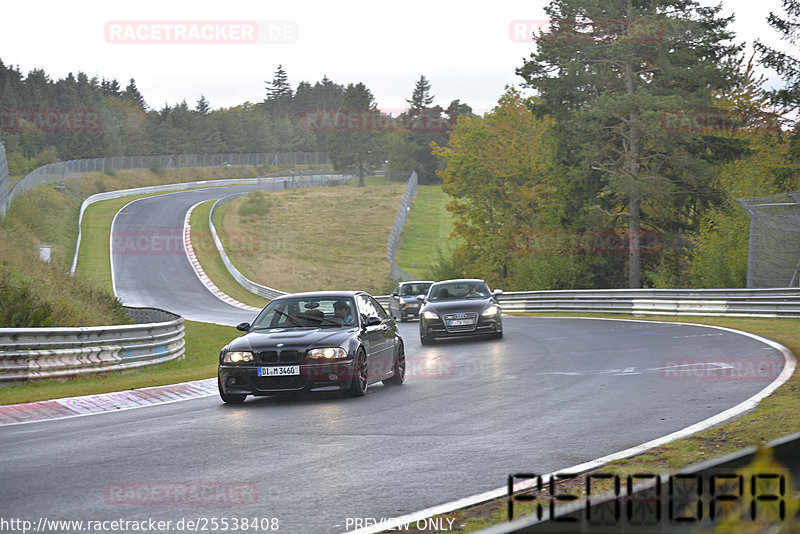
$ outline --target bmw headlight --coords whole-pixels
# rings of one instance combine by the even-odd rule
[[[500,311],[499,307],[495,305],[490,305],[482,312],[482,316],[485,317],[493,316],[499,313]]]
[[[433,311],[427,310],[422,313],[422,316],[426,319],[434,320],[439,318],[438,314]]]
[[[223,358],[223,362],[228,363],[237,363],[252,362],[254,358],[252,352],[246,351],[233,351],[225,353]]]
[[[338,347],[328,347],[326,348],[318,348],[310,349],[307,354],[309,358],[316,359],[338,359],[347,357],[347,352],[344,348]]]

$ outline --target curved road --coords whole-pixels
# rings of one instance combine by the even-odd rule
[[[409,361],[409,379],[403,387],[373,386],[361,400],[322,395],[300,400],[253,399],[240,406],[225,406],[215,397],[107,414],[0,428],[0,517],[90,520],[164,520],[227,518],[279,518],[280,532],[343,532],[350,524],[347,519],[393,517],[503,486],[509,472],[553,472],[644,443],[709,418],[751,397],[772,381],[784,364],[782,353],[758,341],[736,333],[688,325],[583,319],[505,318],[506,336],[501,340],[448,341],[424,348],[419,344],[416,323],[400,324]],[[115,254],[114,267],[117,291],[127,304],[159,306],[188,316],[235,324],[253,312],[239,312],[207,293],[180,254]],[[130,204],[117,219],[114,232],[174,231],[189,207],[205,196],[231,194],[230,188],[157,196]],[[189,499],[200,483],[208,483],[206,494]],[[767,371],[760,377],[753,364]],[[730,368],[741,363],[743,372]]]

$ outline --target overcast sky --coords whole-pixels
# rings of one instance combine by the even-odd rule
[[[139,0],[131,2],[7,0],[0,7],[0,58],[5,64],[19,65],[24,74],[34,68],[42,68],[54,79],[79,71],[119,81],[123,88],[132,77],[151,108],[186,100],[192,107],[203,93],[214,109],[263,100],[266,80],[271,80],[277,65],[283,64],[293,88],[301,81],[317,82],[325,75],[339,84],[363,82],[371,89],[382,110],[403,109],[420,74],[429,79],[436,104],[444,107],[457,98],[481,114],[492,108],[507,85],[518,85],[520,80],[513,72],[532,51],[532,44],[513,39],[512,22],[544,20],[544,0],[495,0],[484,3],[406,0],[395,3],[365,1],[296,0],[289,2],[228,0],[212,3],[182,0]],[[723,0],[726,13],[736,12],[737,20],[733,27],[740,41],[751,43],[757,38],[777,44],[777,34],[764,22],[770,11],[780,11],[780,0]],[[200,36],[202,44],[164,43],[167,30],[151,25],[150,21],[240,21],[223,27],[222,34]],[[250,37],[254,28],[264,42],[244,43],[235,39]]]

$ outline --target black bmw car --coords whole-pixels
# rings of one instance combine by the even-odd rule
[[[416,297],[420,295],[426,295],[434,281],[408,281],[397,284],[389,297],[388,306],[388,310],[391,316],[402,321],[418,317],[421,304]]]
[[[503,335],[501,308],[498,302],[498,295],[503,294],[501,290],[490,291],[486,283],[479,279],[457,279],[438,282],[432,285],[427,295],[418,299],[424,304],[420,310],[419,332],[422,344],[430,343],[434,338],[479,335],[489,335],[499,338]]]
[[[219,358],[218,383],[221,399],[227,403],[242,403],[248,395],[275,395],[288,392],[341,391],[348,396],[363,396],[370,384],[381,381],[387,384],[400,384],[404,382],[406,364],[403,343],[395,322],[375,299],[366,293],[357,291],[313,292],[284,295],[273,300],[261,311],[252,324],[243,323],[236,327],[247,333],[232,341],[221,350]]]

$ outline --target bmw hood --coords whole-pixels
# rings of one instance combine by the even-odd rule
[[[230,342],[225,350],[232,351],[260,351],[275,348],[277,344],[282,343],[288,348],[309,348],[313,346],[341,346],[352,335],[354,328],[315,328],[311,329],[277,329],[269,331],[256,331],[248,333]]]

